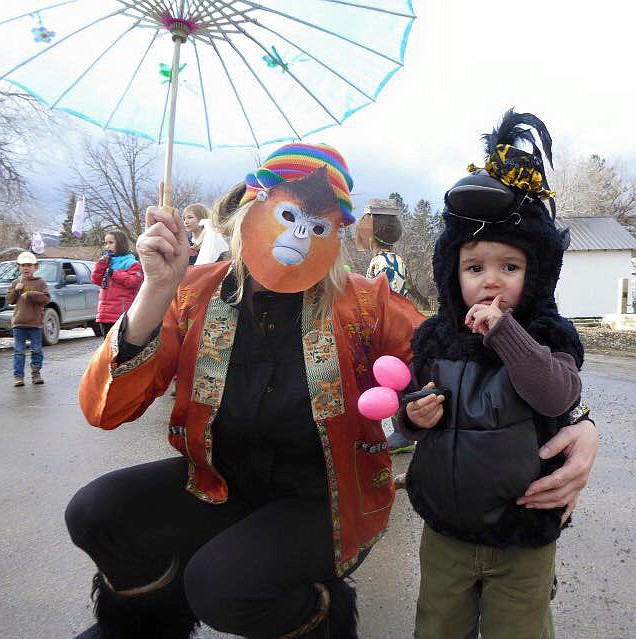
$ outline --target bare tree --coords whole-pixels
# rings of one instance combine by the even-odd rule
[[[30,96],[22,92],[0,90],[0,211],[8,211],[18,206],[29,196],[28,183],[25,175],[30,164],[29,159],[29,142],[33,136],[32,118],[26,117],[38,111],[35,100]]]
[[[174,180],[172,197],[174,207],[181,211],[188,205],[196,202],[200,202],[203,198],[203,189],[200,180],[197,178],[190,179],[182,175],[178,175]]]
[[[194,203],[199,202],[205,204],[210,204],[221,192],[217,190],[207,191],[203,188],[201,179],[197,177],[192,178],[180,171],[173,179],[173,188],[172,197],[173,207],[181,211],[188,205]],[[156,203],[157,197],[158,187],[156,186],[146,192],[145,199],[152,203]]]
[[[22,212],[16,213],[14,210],[10,215],[0,212],[0,251],[10,248],[20,246],[24,250],[29,247],[31,240],[31,230]]]
[[[73,184],[67,186],[69,191],[86,195],[87,218],[93,229],[120,229],[133,243],[144,230],[146,207],[156,204],[160,178],[157,173],[158,147],[150,142],[133,136],[109,135],[103,141],[95,142],[88,138],[84,140],[83,164],[73,168],[74,174]],[[204,192],[200,179],[178,174],[173,179],[173,207],[180,209],[193,202],[205,202],[216,194]]]
[[[67,186],[69,191],[85,195],[87,218],[93,226],[99,226],[105,229],[120,229],[134,242],[143,229],[145,208],[150,204],[156,202],[156,197],[151,200],[148,196],[152,185],[157,182],[153,179],[156,150],[155,145],[139,138],[120,135],[108,135],[104,140],[97,142],[85,137],[82,165],[73,167],[74,175],[73,184]]]
[[[636,178],[629,180],[624,177],[618,167],[597,155],[575,158],[567,156],[559,158],[556,163],[557,169],[549,176],[551,187],[556,193],[557,214],[561,217],[586,216],[611,216],[633,231],[636,224]]]

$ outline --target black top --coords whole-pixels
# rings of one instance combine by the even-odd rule
[[[284,294],[267,291],[258,292],[252,295],[253,313],[247,303],[251,295],[248,282],[243,299],[239,307],[239,318],[222,400],[213,428],[213,461],[227,482],[230,490],[236,490],[256,505],[284,497],[320,498],[327,496],[326,467],[316,425],[312,415],[302,344],[301,324],[303,293]],[[123,337],[128,319],[124,314],[119,335],[118,366],[132,358],[145,347],[127,343]],[[231,271],[224,280],[221,291],[222,300],[229,304],[237,286]],[[158,326],[148,340],[152,340],[160,331]]]
[[[257,503],[284,497],[322,497],[327,495],[326,468],[316,426],[312,416],[301,337],[302,293],[287,294],[264,291],[253,294],[253,314],[247,302],[250,294],[247,290],[240,305],[239,318],[222,400],[213,428],[215,464],[232,489],[238,489],[243,496]],[[228,290],[225,286],[221,297],[227,301]]]

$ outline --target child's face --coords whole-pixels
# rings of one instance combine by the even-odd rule
[[[192,233],[198,230],[199,219],[193,213],[189,212],[183,217],[184,226],[187,232]]]
[[[37,267],[35,264],[20,264],[19,267],[21,276],[27,279],[31,279],[32,278]]]
[[[113,253],[117,252],[116,251],[116,241],[115,236],[108,234],[105,236],[104,243],[104,249]]]
[[[497,242],[483,241],[465,243],[460,249],[459,258],[459,281],[463,299],[465,303],[469,308],[478,303],[490,304],[497,295],[501,295],[502,299],[499,308],[503,311],[516,306],[521,298],[524,285],[527,264],[527,260],[524,252],[513,246]]]

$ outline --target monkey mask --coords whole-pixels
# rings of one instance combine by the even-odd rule
[[[340,252],[343,226],[353,221],[349,191],[352,185],[344,160],[333,148],[323,145],[290,144],[274,153],[255,174],[248,175],[242,203],[254,200],[242,223],[241,230],[243,259],[252,276],[269,290],[288,293],[307,290],[323,279],[328,273]]]

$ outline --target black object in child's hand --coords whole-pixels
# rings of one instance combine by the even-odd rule
[[[418,391],[403,394],[401,400],[401,404],[406,404],[434,394],[435,395],[443,395],[447,399],[449,398],[450,390],[443,387],[426,387]]]
[[[111,277],[113,273],[113,269],[109,267],[107,267],[104,272],[104,273],[101,284],[101,288],[105,289],[108,288],[109,282]]]

